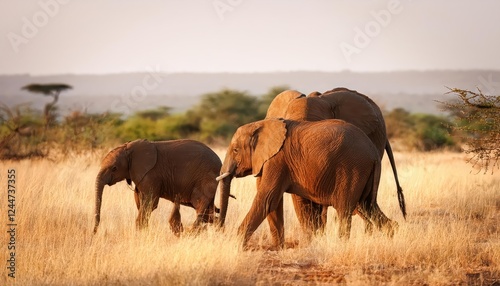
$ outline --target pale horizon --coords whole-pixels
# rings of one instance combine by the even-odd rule
[[[433,72],[500,72],[500,68],[498,69],[437,69],[419,70],[415,69],[411,70],[397,70],[375,71],[364,71],[342,70],[329,71],[315,70],[291,70],[259,71],[176,71],[170,72],[161,70],[155,73],[170,75],[168,74],[247,74],[271,74],[294,73],[342,73],[365,74],[374,74],[416,72],[420,73]],[[0,76],[19,76],[42,77],[67,76],[107,76],[116,75],[139,74],[145,74],[149,72],[145,70],[142,71],[139,70],[135,71],[101,72],[87,73],[60,73],[46,74],[24,73],[0,74]]]

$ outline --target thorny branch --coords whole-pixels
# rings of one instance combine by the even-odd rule
[[[495,167],[500,169],[500,96],[485,95],[478,88],[478,92],[453,88],[449,93],[457,94],[458,100],[456,101],[442,103],[445,109],[451,112],[457,119],[455,126],[451,127],[464,139],[466,147],[465,153],[471,155],[467,162],[483,169],[485,173],[489,170],[493,171]]]

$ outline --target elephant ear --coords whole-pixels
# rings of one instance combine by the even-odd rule
[[[267,111],[266,115],[266,119],[275,118],[285,118],[285,113],[287,112],[289,104],[294,100],[298,98],[305,97],[305,95],[295,90],[286,90],[277,95],[270,104]]]
[[[330,104],[334,118],[341,119],[354,125],[361,129],[366,134],[370,136],[379,129],[381,125],[384,125],[382,114],[377,105],[370,99],[366,96],[355,91],[344,88],[338,88],[326,92],[321,95],[321,98]]]
[[[252,161],[252,172],[256,177],[261,175],[264,163],[266,162],[278,153],[281,149],[286,138],[286,133],[287,131],[286,124],[283,120],[275,119],[268,119],[256,123],[257,127],[251,137],[251,148],[253,148]]]
[[[313,92],[312,92],[308,95],[306,96],[309,97],[318,97],[322,95],[320,92],[316,91],[315,91]]]
[[[309,107],[309,98],[305,97],[301,97],[293,100],[289,102],[285,111],[283,114],[282,118],[287,119],[298,121],[303,121],[308,120],[309,110],[308,105]]]
[[[147,140],[137,140],[127,143],[127,148],[129,155],[129,168],[130,176],[132,180],[136,185],[141,182],[145,175],[156,165],[157,159],[157,151],[156,147],[152,143]]]

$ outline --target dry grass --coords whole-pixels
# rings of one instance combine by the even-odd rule
[[[399,230],[391,240],[376,231],[372,236],[364,234],[363,223],[358,217],[354,217],[351,238],[348,242],[340,242],[336,234],[335,212],[331,208],[326,234],[307,243],[301,235],[289,194],[285,201],[285,225],[287,242],[301,241],[298,246],[281,251],[240,251],[235,231],[246,213],[255,194],[254,177],[233,180],[233,193],[238,199],[230,201],[226,230],[222,233],[211,228],[197,236],[186,234],[177,239],[168,229],[168,219],[171,203],[163,200],[153,213],[148,231],[140,232],[135,231],[136,210],[132,192],[124,182],[105,188],[100,229],[97,235],[93,235],[94,177],[98,171],[100,158],[93,156],[73,158],[61,163],[41,161],[4,162],[1,169],[2,187],[5,183],[6,168],[15,168],[17,172],[17,270],[16,285],[222,285],[346,283],[352,285],[381,284],[482,285],[500,283],[500,243],[499,230],[500,208],[500,171],[493,175],[474,174],[462,155],[450,153],[428,154],[397,153],[396,157],[408,207],[408,220],[404,221],[399,210],[392,174],[385,158],[378,202],[387,216],[399,222]],[[267,225],[265,221],[253,236],[252,245],[269,245]],[[195,218],[194,210],[182,206],[181,211],[184,227],[190,226]],[[15,282],[4,274],[0,279],[1,286]],[[5,244],[6,235],[2,235],[2,253],[8,253]],[[4,198],[0,209],[5,212],[7,202]],[[5,226],[6,213],[1,213],[1,223]]]

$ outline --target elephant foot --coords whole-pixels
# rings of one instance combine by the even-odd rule
[[[278,251],[283,249],[284,248],[274,245],[268,245],[264,246],[260,246],[260,250],[269,251]]]
[[[298,248],[298,247],[300,244],[299,240],[293,240],[291,241],[286,241],[284,245],[284,249],[293,249]]]
[[[246,251],[253,252],[262,250],[261,246],[257,245],[249,244],[245,244],[241,246],[241,251],[243,251],[248,252]]]
[[[242,250],[244,251],[248,251],[252,252],[257,251],[266,251],[264,252],[273,251],[279,251],[284,249],[286,247],[282,247],[274,245],[266,245],[250,244],[250,243],[242,246]]]
[[[360,217],[364,220],[365,226],[365,233],[369,235],[372,235],[373,233],[373,224],[370,220],[370,216],[368,212],[363,209],[359,204],[353,213],[353,216],[357,214]]]
[[[395,221],[390,221],[384,225],[382,229],[382,230],[389,238],[393,238],[393,237],[395,233],[399,227],[399,224]]]
[[[256,243],[251,242],[243,244],[242,247],[243,251],[279,251],[287,249],[293,249],[298,248],[300,244],[300,240],[292,240],[290,241],[286,241],[282,244],[274,244],[260,245]]]
[[[170,227],[171,230],[176,237],[180,237],[180,235],[184,230],[182,223],[178,224],[171,224]]]
[[[351,230],[352,216],[352,212],[346,212],[346,213],[339,217],[339,230],[338,235],[339,233],[339,237],[342,241],[346,241],[349,239]]]
[[[369,235],[372,235],[373,233],[373,224],[370,222],[365,222],[365,233]]]
[[[197,235],[204,231],[206,231],[208,226],[206,223],[201,224],[193,225],[187,232],[188,234],[193,235]]]
[[[147,229],[148,225],[147,223],[137,221],[136,224],[136,229],[137,231],[141,231]]]
[[[300,240],[290,240],[292,241],[287,241],[285,242],[281,245],[272,244],[266,245],[260,245],[256,243],[252,242],[250,242],[242,244],[242,250],[245,251],[279,251],[287,249],[294,249],[298,248],[300,244]]]

